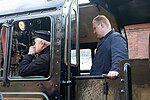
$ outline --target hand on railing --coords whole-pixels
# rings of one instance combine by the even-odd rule
[[[103,74],[103,76],[108,77],[110,79],[114,80],[118,78],[119,76],[119,72],[115,71],[109,71],[109,73],[107,74]]]

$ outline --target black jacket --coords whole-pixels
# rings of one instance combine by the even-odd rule
[[[49,46],[45,48],[39,55],[35,60],[34,57],[35,59],[34,55],[28,55],[28,54],[24,56],[23,60],[21,61],[18,67],[19,67],[19,75],[22,76],[47,76],[49,75],[50,59],[50,48]]]
[[[126,39],[119,33],[117,32],[111,31],[105,35],[98,43],[97,48],[96,55],[94,56],[93,63],[92,65],[90,74],[93,75],[99,75],[106,74],[110,71],[119,71],[119,62],[124,59],[128,59],[128,52]]]

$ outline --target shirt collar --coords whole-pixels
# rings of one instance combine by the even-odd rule
[[[114,32],[114,30],[112,30],[108,32],[104,37],[100,38],[100,40],[107,38],[110,34]]]

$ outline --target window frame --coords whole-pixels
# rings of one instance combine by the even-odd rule
[[[11,28],[11,32],[9,33],[11,37],[9,38],[11,39],[6,39],[7,42],[8,40],[11,41],[7,44],[4,44],[10,46],[10,50],[9,48],[8,53],[10,53],[12,49],[12,39],[13,29],[14,31],[13,23],[17,22],[15,21],[25,20],[29,20],[38,18],[42,18],[45,17],[50,18],[51,22],[50,20],[50,24],[51,28],[50,26],[51,33],[50,42],[51,40],[50,53],[50,63],[51,61],[50,66],[50,70],[49,75],[48,77],[36,76],[31,76],[23,77],[19,76],[13,77],[9,76],[10,70],[9,72],[11,61],[10,63],[11,58],[11,54],[9,55],[8,56],[6,61],[8,64],[3,67],[6,67],[8,69],[6,74],[6,80],[13,81],[29,81],[33,80],[31,81],[35,80],[33,81],[40,80],[46,80],[51,78],[53,74],[53,68],[54,52],[54,18],[50,15],[43,15],[45,16],[41,15],[36,15],[31,16],[23,16],[16,18],[14,18],[12,23],[10,27]],[[2,79],[5,78],[5,77],[2,77]],[[6,48],[7,50],[7,47]]]

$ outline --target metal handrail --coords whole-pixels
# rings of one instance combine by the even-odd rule
[[[125,85],[125,89],[126,99],[128,100],[132,100],[132,86],[131,73],[131,68],[129,63],[125,63],[124,66],[124,75]]]
[[[76,80],[89,79],[105,79],[105,76],[101,75],[102,76],[95,76],[89,75],[91,76],[74,76],[73,79]]]

